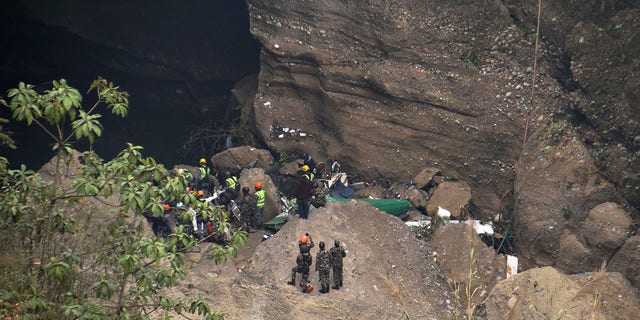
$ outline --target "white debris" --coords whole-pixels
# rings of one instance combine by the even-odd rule
[[[307,134],[302,132],[301,132],[298,134],[302,137],[308,136],[307,135]]]
[[[444,218],[450,218],[451,214],[452,213],[448,210],[439,206],[438,205],[438,209],[437,213],[439,217]]]
[[[509,278],[510,276],[518,273],[518,259],[516,256],[508,255],[507,256],[506,276],[506,278]]]
[[[494,233],[492,222],[487,222],[489,223],[483,224],[479,221],[481,220],[466,220],[462,221],[458,220],[451,220],[448,222],[454,224],[463,223],[469,225],[473,227],[477,234],[482,234],[493,235]]]
[[[278,49],[279,47],[280,49],[280,45],[278,44],[274,44],[274,48]]]
[[[406,225],[410,227],[430,227],[431,225],[431,221],[429,220],[417,220],[415,221],[409,221],[405,222]]]
[[[264,107],[267,107],[271,105],[272,104],[268,101],[264,103],[263,102]]]
[[[281,130],[284,130],[282,131],[286,133],[290,131],[290,128],[286,127]]]
[[[279,136],[278,134],[278,138],[282,139],[283,137],[284,139],[284,134],[280,134]]]
[[[482,234],[493,235],[494,233],[493,226],[492,228],[492,223],[490,222],[486,224],[482,224],[479,220],[472,220],[473,222],[473,227],[477,233],[478,234]]]

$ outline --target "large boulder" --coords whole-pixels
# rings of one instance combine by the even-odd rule
[[[469,285],[472,291],[478,293],[472,297],[475,304],[479,304],[484,299],[495,284],[506,278],[506,259],[504,255],[499,255],[491,248],[481,241],[473,227],[466,224],[449,224],[439,228],[434,234],[430,244],[437,261],[449,279],[463,287]]]
[[[551,267],[531,269],[512,276],[496,285],[484,303],[486,308],[487,318],[493,320],[548,319],[575,319],[620,320],[635,319],[640,311],[640,301],[635,291],[624,277],[618,273],[597,272],[571,276],[566,275]]]
[[[632,221],[628,213],[616,203],[608,202],[599,205],[590,210],[586,220],[584,222],[581,229],[587,242],[592,246],[605,249],[609,249],[611,252],[621,246],[629,236]]]
[[[433,194],[427,204],[426,209],[428,214],[435,216],[438,211],[439,207],[449,210],[451,213],[451,218],[454,219],[460,218],[464,214],[467,207],[470,202],[472,195],[472,191],[470,186],[462,181],[444,181],[437,186],[434,191]]]
[[[255,167],[260,168],[266,168],[274,164],[274,159],[268,150],[260,149],[249,146],[241,146],[239,147],[230,148],[216,154],[210,159],[212,166],[220,169],[221,170],[225,170],[238,171],[244,168],[251,168]]]
[[[637,267],[640,265],[640,236],[636,235],[627,239],[620,249],[618,250],[610,261],[608,266],[608,270],[616,272],[619,272],[627,278],[636,288],[640,288],[640,268]]]

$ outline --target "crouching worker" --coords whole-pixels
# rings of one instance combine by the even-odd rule
[[[309,293],[312,289],[308,279],[309,276],[310,266],[312,263],[312,258],[310,254],[306,253],[300,253],[296,259],[296,266],[292,270],[292,274],[291,281],[288,282],[289,285],[295,285],[296,278],[296,274],[299,273],[301,274],[301,280],[300,285],[303,293]]]

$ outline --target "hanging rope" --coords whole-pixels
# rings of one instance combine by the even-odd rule
[[[537,69],[537,60],[539,44],[540,21],[541,19],[541,0],[538,0],[537,21],[535,43],[534,54],[533,69],[531,89],[530,105],[527,109],[527,113],[526,118],[525,127],[522,150],[524,150],[528,136],[528,130],[530,119],[531,110],[534,105],[535,93],[535,88]]]

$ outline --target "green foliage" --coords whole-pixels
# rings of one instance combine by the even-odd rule
[[[474,50],[473,51],[469,51],[462,54],[460,58],[463,61],[468,64],[470,64],[474,66],[479,66],[482,61],[480,56],[478,52]]]
[[[52,89],[38,94],[32,85],[22,83],[8,92],[9,102],[0,99],[1,104],[11,109],[13,120],[35,125],[52,137],[56,154],[53,163],[52,178],[46,180],[23,165],[18,169],[10,169],[7,159],[0,157],[0,318],[19,316],[25,319],[128,319],[170,318],[172,314],[192,314],[204,319],[223,319],[225,315],[212,309],[201,297],[176,299],[164,296],[162,289],[176,285],[186,274],[184,263],[186,253],[195,249],[200,243],[181,226],[175,227],[175,233],[166,239],[144,236],[144,215],[163,216],[162,203],[180,201],[206,217],[212,217],[221,230],[229,230],[228,214],[218,208],[201,204],[189,192],[186,176],[170,174],[166,168],[151,158],[142,156],[142,147],[130,144],[112,160],[106,161],[91,151],[80,154],[69,147],[74,140],[86,139],[91,143],[102,134],[98,107],[104,105],[116,115],[126,116],[128,108],[128,95],[101,77],[91,84],[89,91],[97,94],[98,101],[88,109],[81,107],[82,96],[64,80],[54,81]],[[237,247],[246,243],[246,232],[236,231],[230,234],[229,246],[214,246],[216,262],[237,253]],[[77,160],[80,155],[84,160],[82,166]]]
[[[0,117],[0,145],[4,145],[10,148],[14,149],[16,148],[14,140],[11,137],[11,132],[6,131],[3,127],[2,124],[4,124],[8,123],[8,120]],[[0,105],[6,105],[6,102],[2,99],[0,97]]]
[[[278,155],[277,160],[279,168],[280,167],[282,167],[291,162],[296,160],[297,158],[297,154],[285,152],[279,152]]]
[[[560,209],[563,216],[565,219],[569,219],[572,215],[572,210],[570,208],[564,207]]]

